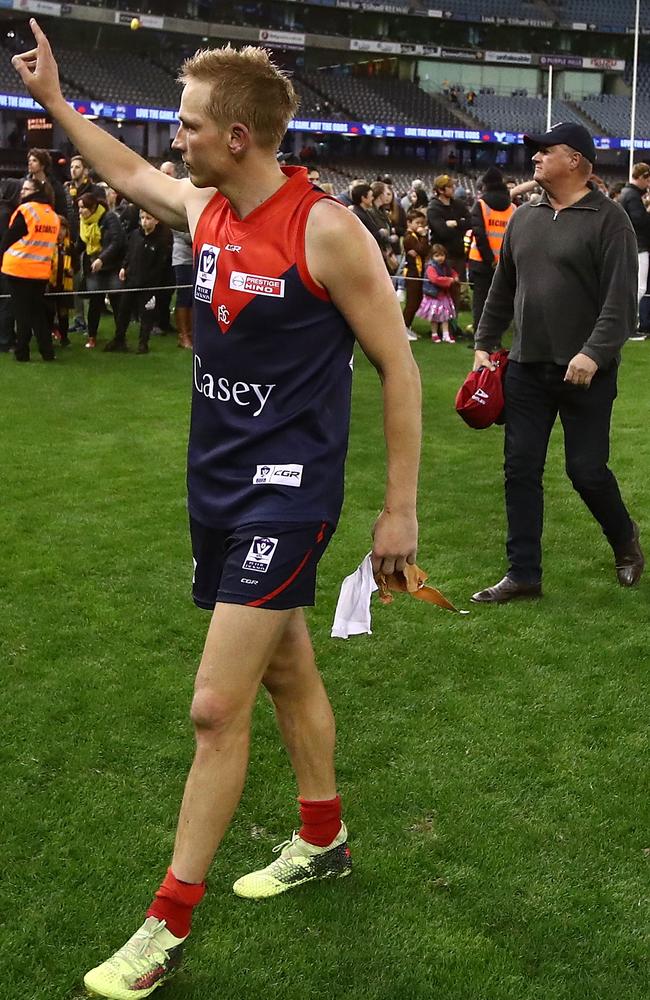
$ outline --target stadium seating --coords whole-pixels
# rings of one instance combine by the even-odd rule
[[[337,108],[353,120],[382,122],[398,124],[414,124],[464,127],[464,123],[449,106],[407,81],[381,78],[363,78],[328,72],[302,73],[297,79],[299,84],[305,84],[314,92],[325,98],[333,108]]]
[[[159,107],[177,108],[181,90],[171,74],[139,55],[99,49],[88,51],[57,45],[56,50],[65,80],[70,85],[77,88],[85,96],[114,102],[144,104]]]
[[[525,97],[521,96],[507,97],[484,94],[477,94],[473,105],[465,105],[464,110],[486,128],[491,130],[520,132],[529,131],[537,132],[546,130],[547,118],[547,101],[545,97]],[[564,101],[552,100],[552,122],[571,121],[586,125],[585,120],[571,107]]]
[[[633,27],[635,20],[635,0],[581,0],[551,0],[550,6],[557,12],[557,20],[564,24],[580,23],[593,24],[602,29],[611,29],[619,32]],[[650,28],[650,6],[646,3],[642,2],[640,6],[640,15],[641,27]]]
[[[534,0],[445,0],[444,10],[468,20],[475,20],[479,21],[485,18],[501,17],[524,18],[536,21],[546,21],[551,25],[555,19],[549,11],[549,5],[545,3],[539,3]],[[439,9],[441,5],[435,0],[427,0],[426,6],[435,9]]]
[[[602,129],[604,134],[619,136],[629,134],[631,109],[631,101],[629,97],[614,95],[600,95],[593,97],[589,97],[578,103],[578,107],[594,121]],[[645,138],[650,136],[650,102],[646,100],[637,100],[636,113],[636,135]]]

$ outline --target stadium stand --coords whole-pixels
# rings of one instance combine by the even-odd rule
[[[527,131],[545,131],[547,118],[547,103],[545,97],[504,96],[477,94],[473,105],[464,105],[465,111],[484,127],[495,130],[520,132]],[[571,121],[584,125],[588,124],[582,116],[565,101],[552,100],[552,121]]]
[[[180,87],[169,73],[139,55],[111,50],[94,49],[90,52],[58,45],[56,51],[60,64],[65,70],[65,81],[83,91],[83,96],[123,103],[149,104],[158,107],[177,108],[180,95]]]
[[[609,0],[555,0],[548,5],[556,11],[558,21],[563,24],[568,25],[575,23],[594,25],[600,29],[621,32],[633,27],[635,22],[635,0],[621,0],[615,3]],[[650,8],[647,3],[642,2],[640,9],[640,22],[641,28],[650,28]]]
[[[462,17],[463,19],[480,21],[485,18],[492,18],[496,17],[507,18],[527,19],[538,22],[546,21],[550,26],[555,19],[549,8],[549,4],[532,0],[445,0],[444,9],[453,15]],[[435,9],[440,7],[434,0],[429,0],[426,6]]]
[[[427,94],[414,84],[390,78],[365,79],[331,72],[300,73],[297,79],[299,84],[305,84],[314,92],[327,100],[331,106],[338,108],[353,120],[382,121],[398,124],[429,124],[443,127],[464,126],[464,122],[446,103]]]
[[[578,107],[601,128],[604,134],[613,135],[629,134],[629,126],[631,102],[629,97],[616,95],[605,94],[589,97],[578,103]],[[644,137],[650,137],[650,102],[639,100],[636,106],[636,135]]]

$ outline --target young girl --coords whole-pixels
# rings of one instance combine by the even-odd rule
[[[49,317],[52,328],[53,339],[63,346],[68,346],[70,342],[68,337],[69,325],[69,312],[73,304],[73,285],[74,273],[78,266],[78,257],[72,240],[67,218],[59,215],[60,227],[56,247],[52,263],[52,267],[49,284],[49,291],[56,292],[66,292],[71,294],[53,296],[47,300]]]
[[[435,244],[432,248],[432,258],[426,267],[422,301],[417,313],[419,317],[430,321],[432,325],[431,340],[435,343],[442,341],[455,344],[455,340],[449,332],[449,320],[455,318],[456,312],[454,304],[450,291],[451,286],[458,283],[458,275],[447,262],[447,254],[445,248],[439,244]]]

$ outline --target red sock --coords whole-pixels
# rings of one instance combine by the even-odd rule
[[[339,832],[341,825],[341,802],[339,795],[329,800],[314,801],[298,797],[302,825],[298,835],[304,840],[316,846],[324,847],[332,843]]]
[[[175,937],[186,937],[190,931],[193,908],[201,901],[205,892],[205,882],[198,884],[183,882],[175,877],[170,867],[147,912],[146,917],[153,916],[166,922],[167,928]]]

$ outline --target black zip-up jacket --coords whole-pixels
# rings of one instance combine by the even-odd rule
[[[101,217],[98,224],[101,236],[101,251],[91,258],[87,255],[85,242],[79,237],[76,244],[76,249],[81,255],[82,265],[84,274],[89,274],[92,261],[98,257],[102,259],[104,272],[118,270],[124,253],[125,237],[118,216],[108,209]]]
[[[126,254],[123,265],[126,272],[126,288],[154,288],[164,284],[171,257],[168,237],[162,226],[158,224],[151,233],[145,234],[143,230],[139,228],[129,234]]]
[[[452,198],[449,205],[444,205],[438,197],[433,197],[429,203],[427,218],[432,244],[442,244],[447,251],[448,256],[454,259],[460,259],[465,257],[464,236],[469,227],[469,213],[464,203]],[[458,224],[454,227],[450,227],[446,224],[448,220],[455,220]]]
[[[517,209],[510,221],[503,242],[501,254],[475,339],[477,350],[494,351],[508,325],[513,320],[512,360],[525,363],[553,363],[564,366],[581,351],[604,369],[619,359],[621,346],[636,327],[637,309],[637,246],[631,222],[618,206],[597,190],[592,190],[579,201],[556,213],[545,192],[538,205],[527,204]]]
[[[650,250],[650,213],[647,212],[642,199],[642,191],[635,184],[629,183],[623,187],[618,203],[626,212],[630,218],[636,235],[639,253]]]

